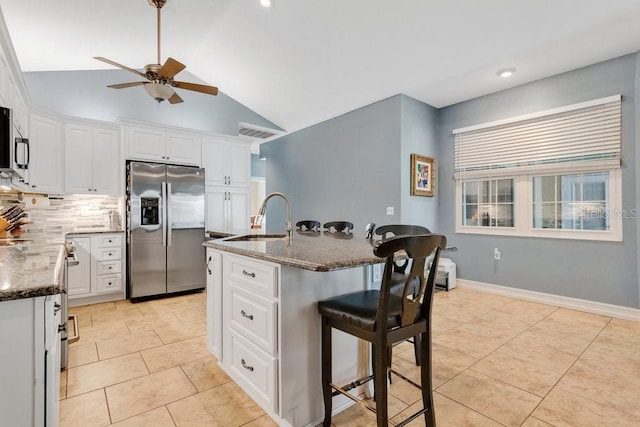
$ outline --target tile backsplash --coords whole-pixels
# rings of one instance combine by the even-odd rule
[[[124,224],[124,197],[88,195],[70,195],[51,197],[24,193],[20,194],[0,194],[0,205],[3,209],[17,204],[28,212],[28,219],[30,223],[21,226],[30,239],[37,239],[42,242],[62,242],[65,234],[70,233],[79,228],[102,228],[110,226],[109,211],[114,210],[120,214],[120,224]]]

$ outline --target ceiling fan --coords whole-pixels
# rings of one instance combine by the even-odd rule
[[[164,64],[160,66],[161,54],[160,46],[161,42],[160,36],[161,24],[161,8],[166,4],[167,0],[148,0],[149,4],[157,9],[157,64],[149,64],[145,66],[143,72],[136,70],[102,57],[94,57],[94,59],[101,61],[138,75],[148,80],[144,81],[110,85],[108,87],[116,89],[120,89],[143,85],[148,94],[159,103],[167,99],[172,104],[183,102],[182,98],[175,92],[173,88],[177,88],[199,92],[212,95],[217,95],[218,87],[185,82],[175,81],[173,77],[186,68],[186,66],[178,61],[170,57],[166,60]]]

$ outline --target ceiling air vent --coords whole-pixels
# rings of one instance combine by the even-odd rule
[[[265,139],[281,134],[282,132],[277,130],[250,124],[240,122],[238,131],[239,135],[245,136],[258,139]]]

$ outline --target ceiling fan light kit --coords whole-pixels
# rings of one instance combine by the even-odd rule
[[[144,81],[110,85],[108,87],[116,89],[122,89],[142,85],[150,96],[159,103],[167,99],[172,104],[184,102],[174,90],[173,87],[213,95],[217,95],[218,90],[217,87],[192,83],[175,81],[173,77],[186,68],[186,66],[178,61],[170,57],[161,66],[161,41],[160,37],[161,31],[161,8],[166,4],[167,0],[148,0],[149,4],[157,9],[157,63],[145,65],[143,72],[128,67],[103,57],[93,57],[95,59],[117,67],[135,74],[148,80]]]

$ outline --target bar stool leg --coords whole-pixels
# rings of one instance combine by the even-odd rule
[[[322,385],[324,405],[325,414],[323,424],[324,427],[331,427],[332,409],[332,390],[331,386],[332,368],[332,355],[331,328],[328,324],[328,319],[323,316],[322,319],[321,345],[322,349]]]
[[[374,354],[375,376],[374,382],[376,407],[377,427],[384,427],[388,426],[388,411],[387,404],[388,400],[387,391],[387,372],[389,360],[388,359],[388,350],[386,346],[382,345],[375,345]]]
[[[424,414],[426,427],[436,427],[435,414],[433,402],[432,379],[431,371],[432,361],[430,347],[430,332],[421,334],[421,343],[420,347],[421,353],[421,379],[422,393],[423,407],[429,410]]]

